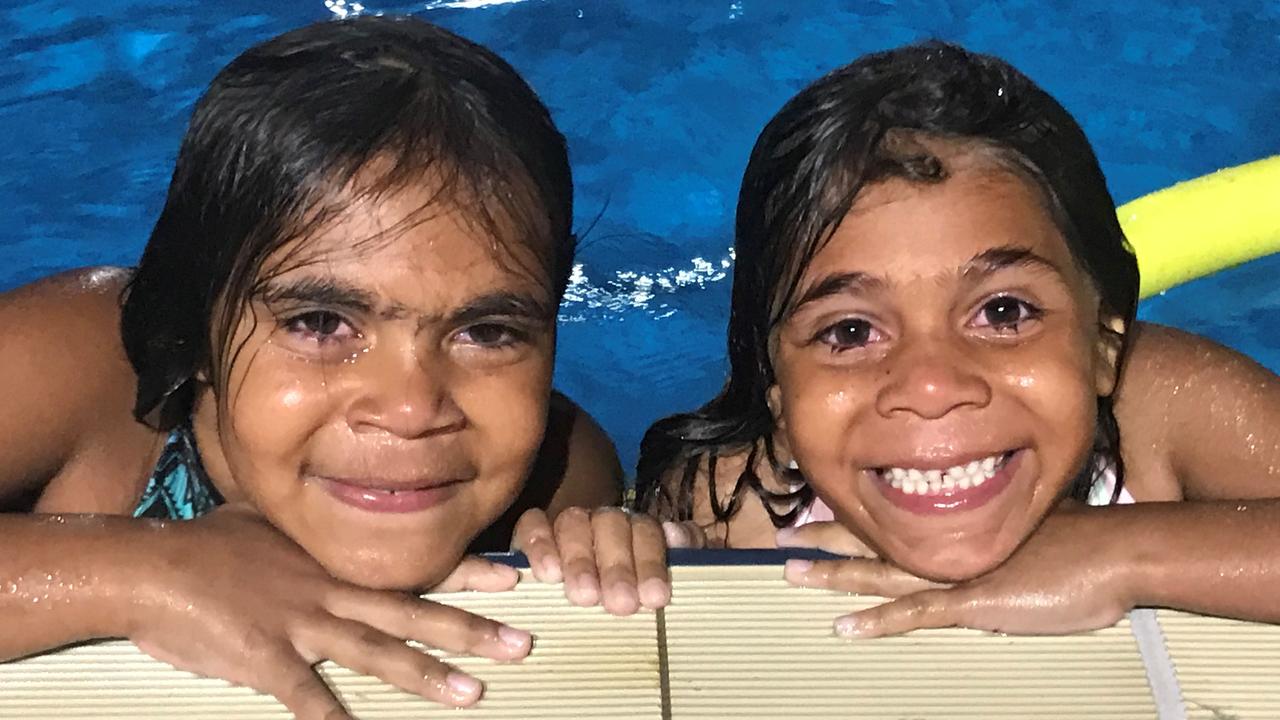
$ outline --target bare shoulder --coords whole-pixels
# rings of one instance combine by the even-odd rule
[[[1250,358],[1206,338],[1172,328],[1146,323],[1138,325],[1115,405],[1127,464],[1140,472],[1130,473],[1135,492],[1150,485],[1149,499],[1179,499],[1183,497],[1242,497],[1273,496],[1280,478],[1266,477],[1280,460],[1280,378]]]
[[[622,499],[623,473],[615,447],[606,432],[592,416],[566,396],[559,392],[553,392],[547,435],[558,434],[567,435],[564,466],[557,490],[546,509],[552,518],[565,508],[571,506],[593,507],[618,504]]]
[[[6,398],[0,409],[0,507],[11,507],[18,497],[38,496],[47,483],[71,464],[84,447],[96,444],[104,428],[130,429],[134,376],[123,351],[119,333],[120,297],[129,277],[127,271],[117,268],[91,268],[61,273],[0,295],[0,332],[6,352],[0,355],[0,397]]]
[[[1138,323],[1128,362],[1134,373],[1125,373],[1125,385],[1144,387],[1167,385],[1173,381],[1185,381],[1188,373],[1201,376],[1247,379],[1258,381],[1274,381],[1277,377],[1249,357],[1204,337],[1171,327],[1150,323]]]

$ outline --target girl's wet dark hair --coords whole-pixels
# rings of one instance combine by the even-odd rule
[[[244,307],[272,275],[318,259],[299,252],[309,237],[355,205],[418,185],[434,191],[433,201],[415,216],[455,207],[507,249],[518,243],[534,248],[542,267],[522,269],[546,275],[558,302],[569,277],[576,240],[572,232],[572,184],[564,139],[538,97],[509,64],[487,49],[418,19],[368,16],[321,23],[289,32],[249,49],[220,71],[197,104],[177,159],[166,202],[124,298],[122,339],[139,381],[134,416],[164,430],[186,421],[192,409],[195,376],[205,372],[217,388],[234,360],[232,333]],[[294,240],[305,240],[289,252],[276,252]],[[402,228],[391,228],[379,235],[391,238]]]
[[[926,183],[942,182],[949,175],[945,162],[927,146],[940,141],[986,157],[1036,186],[1077,262],[1091,278],[1101,299],[1101,316],[1121,319],[1121,331],[1104,324],[1100,331],[1118,336],[1118,361],[1122,365],[1137,305],[1139,281],[1136,259],[1119,226],[1114,203],[1094,153],[1081,128],[1057,101],[1003,60],[935,41],[864,56],[816,81],[789,101],[761,132],[745,172],[737,209],[732,306],[728,329],[729,379],[719,394],[699,410],[655,422],[643,439],[637,474],[637,495],[640,506],[667,519],[691,520],[694,487],[701,468],[707,472],[711,509],[721,522],[735,513],[747,488],[759,494],[777,527],[789,525],[813,499],[811,488],[798,481],[792,493],[769,492],[755,471],[762,452],[779,476],[800,480],[779,465],[772,448],[774,424],[765,396],[775,379],[769,351],[770,336],[790,308],[803,272],[851,208],[860,190],[891,177]],[[1118,429],[1110,397],[1099,397],[1095,451],[1112,463],[1117,475],[1116,493],[1123,478]],[[731,493],[722,501],[714,480],[717,456],[747,452],[746,463]],[[1098,469],[1090,462],[1069,490],[1083,500]]]

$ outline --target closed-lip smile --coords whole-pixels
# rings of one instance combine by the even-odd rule
[[[316,475],[311,478],[334,498],[346,504],[366,511],[382,513],[404,513],[422,511],[439,505],[450,499],[467,480],[459,479],[420,478],[416,479],[394,480],[379,478],[337,478]]]

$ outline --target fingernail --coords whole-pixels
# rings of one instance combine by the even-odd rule
[[[780,547],[789,545],[792,541],[796,533],[794,528],[784,528],[776,531],[775,542]]]
[[[807,573],[813,568],[813,562],[805,559],[788,559],[784,566],[784,578],[789,582],[796,584],[801,584],[805,582],[807,578]]]
[[[664,538],[668,546],[672,548],[682,547],[688,544],[688,540],[683,528],[676,523],[668,521],[662,523]]]
[[[640,605],[637,590],[633,587],[625,583],[616,583],[611,586],[605,598],[606,610],[614,615],[632,615],[638,610]]]
[[[554,583],[561,582],[563,578],[559,562],[554,557],[546,557],[542,563],[542,571],[546,582]]]
[[[477,678],[455,671],[449,673],[446,678],[446,683],[450,690],[454,700],[463,703],[470,703],[478,700],[482,690],[482,684]]]
[[[503,645],[512,650],[517,652],[522,651],[527,653],[531,646],[532,640],[531,633],[505,625],[500,625],[498,631],[499,638]]]
[[[576,605],[583,606],[594,606],[600,602],[600,590],[597,581],[592,577],[588,575],[582,575],[578,577],[574,587],[570,591],[570,598]]]
[[[862,629],[860,624],[852,616],[846,616],[837,619],[834,623],[834,628],[837,635],[848,638],[859,637],[862,633]]]
[[[644,606],[653,609],[663,607],[670,602],[670,588],[668,584],[655,578],[641,582],[639,589],[641,601]]]

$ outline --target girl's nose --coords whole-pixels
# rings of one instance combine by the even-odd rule
[[[362,357],[353,371],[358,373],[358,395],[348,409],[350,426],[357,432],[378,432],[409,439],[445,433],[459,429],[465,424],[465,416],[453,399],[448,360],[418,346],[376,348]]]
[[[991,402],[992,387],[973,358],[971,349],[956,346],[953,342],[940,341],[936,342],[916,342],[907,347],[902,347],[890,357],[887,374],[877,393],[876,404],[877,410],[884,418],[906,414],[914,415],[924,419],[938,419],[963,408],[977,409],[987,406]]]

